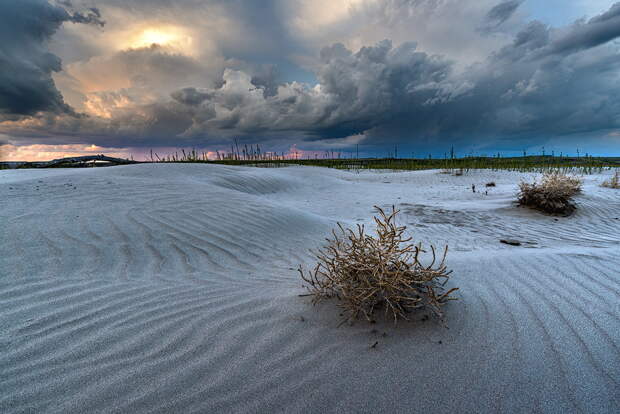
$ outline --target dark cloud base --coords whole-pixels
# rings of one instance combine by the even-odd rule
[[[18,1],[2,0],[0,4],[0,75],[0,120],[32,115],[44,111],[74,115],[72,109],[65,103],[61,94],[57,89],[51,76],[52,72],[59,72],[62,68],[60,59],[47,50],[47,42],[64,22],[104,25],[99,9],[91,8],[86,12],[76,12],[72,14],[68,11],[72,6],[68,0],[54,5],[45,0],[22,0]]]

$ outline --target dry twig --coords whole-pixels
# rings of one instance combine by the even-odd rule
[[[332,238],[326,239],[328,244],[315,253],[318,262],[314,269],[306,272],[300,265],[299,272],[313,296],[314,303],[330,298],[337,298],[340,302],[339,306],[344,310],[345,321],[363,317],[372,322],[375,310],[383,308],[385,315],[393,317],[394,321],[400,318],[407,319],[407,313],[415,309],[428,308],[438,317],[443,318],[442,306],[447,301],[456,299],[449,295],[458,289],[443,290],[451,272],[446,269],[445,258],[448,250],[446,246],[438,266],[434,267],[437,260],[435,248],[431,245],[432,262],[425,266],[420,261],[420,254],[425,252],[420,244],[412,244],[411,239],[404,236],[406,226],[396,226],[395,219],[398,212],[393,206],[392,211],[388,216],[381,208],[376,207],[379,213],[375,218],[377,237],[366,235],[364,225],[357,225],[357,230],[345,229],[338,223],[338,230],[332,230]]]
[[[620,189],[620,170],[617,170],[614,175],[608,180],[604,181],[601,185],[603,187],[616,189]]]
[[[569,214],[576,208],[572,202],[572,197],[581,191],[581,180],[576,177],[570,177],[564,174],[555,172],[546,174],[543,177],[540,184],[536,182],[530,183],[520,182],[519,203],[552,214]]]

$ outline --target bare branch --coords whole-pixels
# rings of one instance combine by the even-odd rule
[[[306,272],[299,268],[302,279],[306,282],[314,303],[330,298],[336,297],[340,301],[339,305],[344,311],[345,320],[351,320],[362,316],[370,321],[377,309],[383,308],[385,315],[393,318],[395,322],[399,319],[407,319],[407,314],[415,309],[428,308],[439,318],[443,318],[442,305],[450,300],[456,300],[449,295],[459,289],[455,287],[445,292],[443,288],[447,282],[451,273],[445,265],[448,248],[445,248],[439,265],[434,267],[437,260],[435,248],[431,246],[432,262],[425,266],[419,260],[420,254],[424,252],[421,244],[410,243],[413,238],[403,236],[407,226],[396,226],[396,217],[399,211],[393,207],[390,215],[377,206],[378,215],[374,217],[377,237],[366,235],[364,225],[357,225],[356,231],[345,229],[340,223],[337,230],[332,231],[333,239],[327,239],[327,244],[314,254],[318,262],[313,270]]]

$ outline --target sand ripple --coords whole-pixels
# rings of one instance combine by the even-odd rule
[[[620,220],[620,195],[598,188],[594,179],[588,182],[575,216],[557,219],[512,206],[517,179],[513,173],[475,172],[460,178],[429,172],[390,174],[354,174],[332,170],[292,168],[275,170],[195,165],[143,165],[102,169],[1,172],[0,179],[0,217],[3,235],[0,251],[0,412],[375,412],[379,411],[436,412],[616,412],[620,409]],[[418,315],[411,322],[396,326],[383,322],[337,328],[339,321],[332,303],[313,308],[304,297],[295,269],[299,263],[312,263],[306,249],[318,246],[336,221],[368,223],[373,204],[400,206],[404,220],[421,239],[450,245],[449,265],[455,269],[453,283],[461,287],[460,301],[449,304],[447,329]],[[480,188],[491,179],[499,184],[488,195],[470,192],[471,180]],[[528,242],[519,248],[497,242],[506,236]]]

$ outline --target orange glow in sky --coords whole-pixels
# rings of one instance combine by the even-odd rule
[[[119,42],[120,49],[133,49],[149,47],[153,45],[157,45],[175,50],[189,55],[193,55],[193,39],[185,29],[179,26],[165,25],[144,26],[131,30],[131,32],[123,37],[127,40]]]

